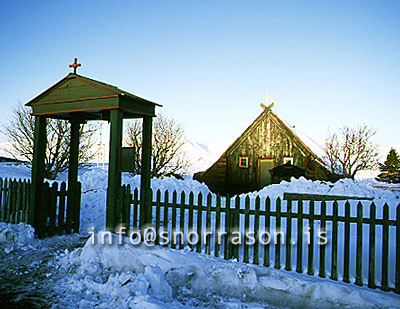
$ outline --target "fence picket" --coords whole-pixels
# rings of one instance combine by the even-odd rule
[[[196,246],[196,252],[201,253],[202,251],[202,245],[203,225],[202,221],[203,213],[203,196],[201,192],[198,195],[198,199],[197,218],[197,229],[196,229],[199,239],[198,237],[198,242]]]
[[[345,206],[345,216],[344,220],[345,222],[344,253],[344,266],[343,277],[343,281],[347,283],[350,283],[349,277],[350,257],[350,205],[349,201],[346,201]]]
[[[296,268],[296,272],[301,273],[303,272],[303,264],[302,260],[303,250],[303,202],[302,200],[298,200],[297,223],[297,249]]]
[[[355,284],[359,286],[363,286],[362,279],[362,253],[363,241],[362,243],[363,237],[362,239],[363,225],[362,221],[363,215],[363,206],[361,202],[360,201],[357,205],[357,228],[356,249],[356,277]]]
[[[325,270],[325,266],[326,244],[325,244],[321,242],[320,245],[320,252],[319,277],[324,278],[326,277]],[[321,236],[323,232],[326,238],[326,202],[323,200],[321,203],[321,223],[320,230]]]
[[[161,207],[161,191],[158,189],[156,193],[156,231],[155,244],[158,245],[159,245],[160,241],[160,225]]]
[[[175,191],[173,191],[172,202],[172,220],[171,237],[172,239],[171,246],[174,250],[176,247],[176,220],[177,214],[176,210],[177,204],[177,192]]]
[[[225,227],[225,232],[226,232],[224,240],[224,259],[228,260],[232,257],[231,246],[230,247],[231,231],[231,225],[230,202],[230,198],[229,194],[228,194],[225,199],[225,219],[224,223]]]
[[[308,243],[308,261],[307,274],[310,275],[314,275],[313,261],[314,259],[314,217],[315,205],[313,200],[310,200],[309,205],[309,219],[308,223],[309,225],[309,229],[308,238],[309,236]]]
[[[215,230],[214,241],[215,239],[214,253],[215,257],[219,257],[220,245],[219,240],[220,242],[219,232],[220,234],[221,224],[221,198],[220,194],[217,194],[215,214]]]
[[[399,204],[396,209],[396,264],[395,283],[395,293],[400,294],[400,204]]]
[[[194,201],[194,193],[192,192],[190,192],[189,197],[189,203],[188,210],[189,208],[189,212],[188,235],[189,248],[193,249],[193,241],[194,237],[193,233],[194,229],[194,213],[193,209]]]
[[[260,213],[259,215],[260,209],[260,198],[261,197],[257,196],[255,202],[255,208],[254,227],[254,233],[255,243],[253,247],[253,264],[259,265],[259,242],[260,244],[259,237],[259,221]]]
[[[4,205],[2,201],[4,188],[3,187],[3,180],[4,179],[0,178],[0,221],[4,221]]]
[[[285,270],[290,271],[291,269],[291,253],[292,239],[291,241],[292,233],[292,202],[291,200],[287,200],[287,204],[286,231],[286,253],[285,266]]]
[[[183,190],[181,194],[180,207],[180,230],[179,230],[181,233],[179,243],[179,249],[183,249],[184,248],[185,230],[185,193]]]
[[[332,259],[331,266],[331,274],[330,278],[333,280],[338,280],[337,267],[337,261],[338,241],[338,202],[334,200],[333,207],[332,230],[332,250],[331,261]]]
[[[280,259],[281,239],[281,200],[279,196],[276,201],[276,225],[275,234],[276,232],[275,241],[276,241],[275,246],[275,266],[273,266],[277,269],[280,269],[281,267]]]
[[[389,227],[388,223],[389,215],[389,208],[387,203],[385,203],[383,209],[383,223],[382,244],[382,266],[381,285],[381,289],[385,291],[389,291],[388,284],[388,264],[389,248],[388,244],[389,236]]]
[[[57,221],[58,229],[58,233],[59,235],[63,235],[65,230],[65,208],[66,202],[65,204],[66,196],[66,182],[62,182],[60,186],[59,200],[58,223]]]
[[[245,235],[249,232],[250,218],[249,214],[250,208],[250,199],[248,195],[247,195],[245,199],[245,218],[244,233]],[[243,258],[243,262],[248,263],[249,263],[249,246],[247,238],[245,236],[244,242],[243,249],[243,253],[244,257]]]
[[[235,202],[235,207],[233,211],[232,222],[232,236],[234,232],[236,235],[236,237],[233,237],[232,238],[232,245],[231,243],[232,249],[232,257],[237,259],[238,261],[239,259],[239,244],[235,244],[234,245],[233,240],[237,238],[237,237],[237,233],[239,233],[240,229],[240,197],[236,195]]]
[[[271,266],[270,265],[270,244],[271,240],[270,225],[270,209],[271,201],[269,197],[267,197],[265,203],[265,212],[264,231],[265,235],[269,235],[268,243],[264,237],[264,242],[267,242],[264,246],[264,261],[263,265],[267,267]]]
[[[138,194],[139,196],[138,190],[139,189],[135,188],[133,198],[133,232],[137,232],[138,231],[139,221],[138,223],[139,215],[139,207]]]
[[[369,262],[368,283],[368,287],[370,288],[374,288],[376,287],[375,282],[375,236],[376,226],[375,222],[376,218],[376,207],[374,203],[373,201],[370,207],[370,222],[369,229],[370,227],[369,234]]]
[[[163,235],[169,239],[171,239],[169,235],[169,194],[168,190],[166,190],[164,194],[164,203],[163,222]],[[167,242],[163,244],[165,245],[163,246],[168,246],[168,242]]]
[[[211,215],[212,197],[210,193],[207,196],[207,202],[206,221],[206,232],[205,243],[206,241],[205,253],[211,255],[211,234],[208,233],[211,233]]]

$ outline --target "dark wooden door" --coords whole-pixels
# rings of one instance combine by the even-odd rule
[[[259,188],[263,188],[263,187],[272,183],[272,179],[270,171],[270,169],[274,168],[274,159],[259,159],[259,169],[258,173],[259,177]]]

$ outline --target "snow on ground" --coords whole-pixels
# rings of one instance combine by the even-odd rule
[[[79,179],[82,183],[81,235],[58,236],[43,240],[33,239],[33,230],[28,224],[15,225],[0,223],[0,271],[1,277],[0,302],[8,304],[17,300],[28,305],[89,308],[94,307],[175,307],[186,306],[242,308],[246,307],[400,307],[400,299],[398,295],[357,287],[353,285],[299,274],[210,257],[206,255],[160,247],[134,246],[125,239],[123,245],[91,245],[91,239],[81,248],[88,235],[87,231],[94,227],[99,230],[105,227],[105,205],[107,182],[107,172],[97,168],[84,168],[79,170]],[[376,180],[366,179],[355,181],[347,179],[334,183],[307,180],[302,178],[266,187],[262,191],[250,193],[250,197],[282,196],[284,192],[324,194],[373,197],[375,202],[388,201],[392,209],[399,203],[399,191],[376,189]],[[183,181],[174,178],[152,179],[153,190],[172,190],[201,193],[205,196],[211,192],[205,185],[186,177]],[[0,178],[29,178],[30,170],[23,165],[1,163],[0,168]],[[140,177],[123,173],[123,183],[139,188]],[[56,179],[62,181],[66,180],[66,172]]]
[[[3,261],[0,265],[1,287],[0,302],[9,306],[21,305],[28,306],[63,308],[181,308],[185,307],[254,308],[291,308],[295,307],[312,308],[336,308],[340,307],[363,308],[394,308],[400,306],[400,296],[393,293],[388,293],[303,275],[234,261],[227,261],[206,255],[191,252],[189,248],[182,251],[161,247],[151,247],[144,245],[133,245],[124,237],[120,245],[118,236],[113,234],[112,245],[103,245],[98,234],[88,239],[82,248],[83,241],[76,235],[58,236],[42,240],[33,239],[33,230],[29,225],[23,224],[15,225],[1,223],[0,228],[0,256]]]

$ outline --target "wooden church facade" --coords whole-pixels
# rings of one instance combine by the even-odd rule
[[[289,163],[297,168],[297,170],[304,170],[305,177],[311,179],[332,180],[332,176],[328,169],[321,163],[320,158],[311,151],[293,132],[287,125],[269,109],[266,108],[259,116],[244,132],[223,154],[209,169],[204,172],[199,172],[194,175],[194,179],[206,183],[210,190],[216,193],[226,194],[227,193],[234,194],[248,192],[260,189],[269,184],[280,181],[274,178],[270,170],[278,166]]]

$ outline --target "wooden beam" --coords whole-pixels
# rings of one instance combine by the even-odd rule
[[[151,219],[152,214],[151,209],[152,196],[150,196],[151,191],[151,167],[152,145],[152,117],[143,117],[143,138],[142,151],[141,174],[141,199],[143,203],[144,207],[140,207],[142,208],[140,221],[142,226],[147,224],[151,224]]]
[[[44,206],[42,202],[43,198],[43,187],[45,172],[45,156],[47,140],[46,127],[46,117],[42,116],[35,116],[34,141],[34,145],[32,166],[31,187],[31,201],[29,217],[29,223],[35,228],[36,234],[41,238],[43,234],[43,226],[41,223],[43,215],[42,210]]]
[[[122,130],[123,118],[122,111],[118,109],[110,111],[110,120],[111,124],[110,129],[110,141],[109,158],[108,181],[107,199],[106,214],[106,224],[107,230],[113,230],[115,227],[115,209],[117,206],[117,200],[120,194],[121,187],[121,183],[120,160],[119,152],[122,142]]]

